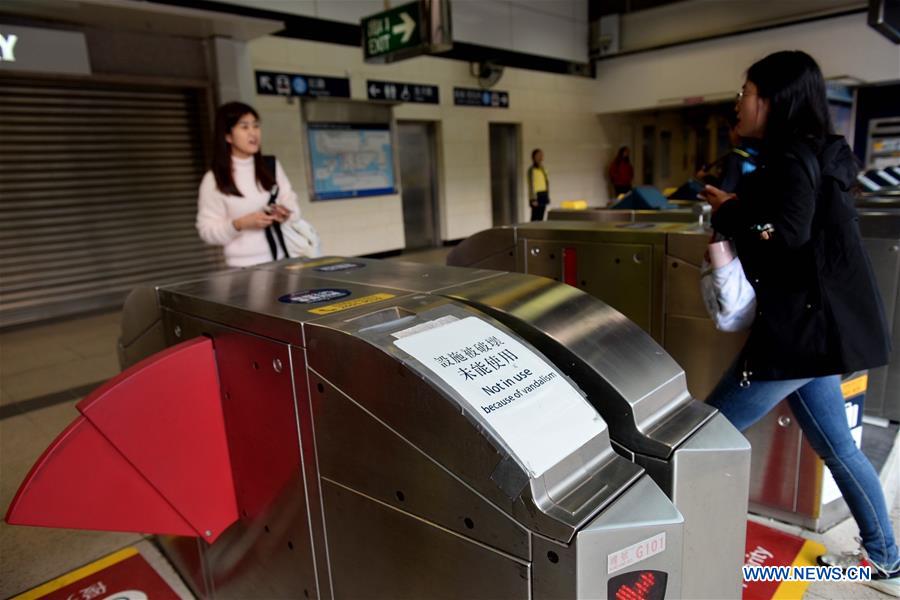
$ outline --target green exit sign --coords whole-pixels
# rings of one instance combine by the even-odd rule
[[[366,62],[375,63],[390,62],[432,52],[447,50],[452,46],[450,31],[449,4],[448,0],[418,0],[363,18],[361,22],[363,51]]]

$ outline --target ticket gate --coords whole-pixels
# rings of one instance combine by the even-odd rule
[[[687,223],[550,221],[494,229],[478,233],[459,244],[448,256],[448,264],[460,266],[485,266],[539,275],[567,283],[604,301],[650,334],[685,371],[689,393],[695,398],[705,399],[726,368],[733,362],[747,338],[745,333],[724,333],[716,330],[706,312],[698,287],[702,257],[709,239],[708,229]],[[822,532],[850,514],[844,501],[835,491],[832,478],[803,435],[785,403],[745,433],[754,448],[750,478],[750,510]],[[861,426],[859,381],[847,387],[848,419]],[[616,419],[608,418],[614,443],[620,439]],[[689,529],[690,515],[682,509]]]
[[[615,448],[645,468],[685,517],[684,598],[735,597],[740,591],[730,573],[742,563],[746,509],[746,482],[749,477],[749,444],[723,417],[688,394],[683,370],[632,322],[585,292],[544,279],[510,272],[451,286],[446,278],[451,272],[437,267],[351,259],[357,268],[329,265],[315,268],[330,269],[329,277],[346,284],[370,284],[377,281],[412,292],[429,292],[457,300],[499,321],[538,348],[586,393],[590,402],[610,426]],[[260,267],[279,271],[296,267],[282,262]],[[705,565],[719,563],[720,569],[711,570]]]
[[[900,250],[900,200],[896,197],[869,194],[858,201],[860,229],[866,249],[871,259],[882,298],[894,348],[900,347]],[[693,209],[620,211],[615,209],[595,208],[584,210],[554,209],[548,212],[548,221],[577,221],[634,223],[639,222],[682,223],[697,222],[702,215],[701,223],[709,221],[709,215],[703,212],[704,204],[695,202]],[[869,371],[864,410],[866,415],[900,422],[900,352],[894,352],[890,365]],[[678,336],[674,330],[665,343],[667,350],[682,362],[699,390],[691,389],[700,397],[701,391],[710,389],[715,379],[704,365],[709,365],[708,356],[698,356],[691,349],[676,347]],[[689,269],[677,272],[670,267],[667,271],[667,282],[679,287],[670,295],[676,300],[691,296],[696,286],[696,272]],[[686,255],[677,258],[699,267],[704,247],[701,235],[691,243],[690,235],[674,234],[668,237]],[[681,328],[690,324],[670,309],[667,326]],[[694,333],[704,334],[708,340],[710,334],[725,339],[729,337],[711,331],[707,328],[692,327]],[[732,335],[726,347],[730,350],[734,348],[733,340],[740,339]],[[501,263],[492,268],[509,268],[509,264]],[[700,314],[691,316],[705,317],[702,308]]]
[[[133,365],[79,404],[82,415],[47,450],[23,484],[6,515],[10,523],[167,533],[161,544],[185,579],[202,597],[399,598],[618,598],[739,597],[748,457],[747,443],[719,416],[689,398],[680,369],[647,335],[602,303],[572,288],[525,275],[331,257],[314,261],[285,261],[135,293],[124,313],[137,322],[123,328],[122,356]],[[659,457],[669,452],[668,493],[691,514],[704,512],[709,535],[687,534],[682,514],[660,489]],[[608,424],[595,408],[610,406],[627,413],[616,418],[634,426],[637,453],[611,440]],[[64,491],[70,482],[89,475],[117,486],[122,495],[83,489],[75,503]],[[168,349],[146,357],[161,343]]]

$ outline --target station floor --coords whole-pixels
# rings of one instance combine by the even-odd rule
[[[0,510],[4,513],[24,476],[45,448],[77,415],[75,403],[100,383],[119,372],[115,348],[121,314],[117,311],[22,329],[0,334]],[[184,598],[193,597],[150,540],[142,535],[9,526],[0,521],[0,599],[13,596],[125,547],[135,546],[177,593]],[[855,550],[856,525],[849,519],[822,535],[775,523],[766,519],[757,519],[765,524],[823,543],[832,551]],[[808,587],[803,598],[879,599],[888,597],[858,583],[815,583]],[[895,474],[886,484],[896,536],[900,537],[900,469],[896,447],[887,465]],[[440,248],[390,259],[443,264],[448,249]],[[104,486],[104,481],[84,481],[82,486]],[[80,489],[72,489],[70,494],[78,494]]]

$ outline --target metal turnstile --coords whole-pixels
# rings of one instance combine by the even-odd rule
[[[615,447],[646,469],[684,515],[685,556],[682,567],[685,598],[736,597],[740,591],[730,573],[742,564],[747,504],[745,483],[750,472],[750,448],[746,440],[720,415],[706,405],[693,399],[688,392],[684,372],[648,335],[635,344],[636,325],[592,297],[571,287],[563,291],[558,284],[543,278],[512,274],[443,291],[447,295],[470,304],[497,318],[540,347],[557,364],[567,365],[567,373],[587,392],[589,400],[609,424]],[[587,325],[603,323],[599,331]]]
[[[83,415],[57,439],[26,479],[6,518],[12,523],[158,532],[166,553],[197,594],[206,597],[356,598],[615,598],[638,592],[645,598],[739,597],[748,452],[745,440],[712,411],[688,397],[682,371],[645,333],[596,299],[567,286],[524,275],[356,259],[328,258],[311,261],[288,261],[212,275],[207,279],[157,288],[155,306],[145,290],[132,296],[120,351],[129,368],[78,405]],[[88,473],[120,482],[126,503],[98,488],[73,502],[58,486]],[[608,424],[596,409],[605,405],[631,412],[618,419],[634,427],[635,452],[610,439]],[[705,513],[708,535],[689,533],[682,514]],[[666,485],[675,505],[653,480]]]
[[[594,296],[624,314],[653,337],[686,372],[687,387],[694,398],[706,398],[725,369],[733,362],[746,340],[746,334],[718,332],[706,313],[699,289],[700,268],[709,237],[707,228],[683,223],[551,221],[490,230],[476,234],[459,244],[448,257],[448,263],[460,266],[481,266],[481,256],[491,261],[491,267],[539,275],[567,283]],[[745,433],[754,449],[750,479],[750,510],[821,531],[845,518],[850,512],[835,489],[831,476],[804,437],[786,405],[781,406]],[[859,381],[846,387],[848,418],[861,425]],[[609,418],[612,440],[619,441],[615,419]],[[685,512],[686,528],[690,528],[690,516]]]
[[[448,265],[501,269],[537,275],[569,284],[603,301],[623,314],[653,337],[687,371],[688,389],[695,398],[705,398],[745,343],[746,334],[724,334],[716,330],[706,312],[699,290],[700,265],[710,234],[704,227],[685,223],[561,221],[550,221],[486,230],[464,240],[448,254]]]
[[[332,272],[329,277],[347,283],[385,282],[389,285],[416,292],[430,291],[460,301],[494,318],[537,347],[581,387],[610,428],[613,441],[622,452],[647,469],[658,485],[672,498],[685,518],[684,596],[694,598],[736,597],[741,591],[730,574],[743,563],[746,505],[750,450],[746,440],[714,410],[690,397],[683,370],[639,327],[587,293],[538,277],[509,273],[452,286],[437,286],[433,279],[440,271],[434,267],[370,262],[354,259],[367,267]],[[284,263],[273,263],[268,269],[285,269]],[[720,564],[713,572],[704,565]]]
[[[871,259],[884,304],[889,329],[892,333],[893,348],[900,347],[900,256],[900,199],[885,193],[871,194],[859,200],[860,227],[864,243]],[[697,222],[702,211],[681,208],[670,210],[619,210],[603,208],[593,208],[585,210],[552,209],[548,214],[548,220],[555,221],[629,222]],[[900,353],[894,353],[889,366],[870,370],[864,410],[867,415],[900,422]],[[695,381],[703,365],[709,365],[708,356],[699,356],[684,349],[671,347],[678,342],[672,341],[666,348],[681,360],[689,361],[693,364],[682,363]],[[679,286],[672,295],[676,298],[685,298],[693,295],[694,277],[678,277],[674,271],[670,271],[666,282]],[[686,249],[683,240],[678,243],[680,249],[687,250],[687,255],[677,257],[699,267],[698,261],[704,250],[702,244],[689,244]],[[667,329],[684,325],[677,309],[668,313]],[[705,378],[704,389],[714,383]],[[696,209],[702,208],[702,204],[694,203]],[[692,316],[706,317],[704,312]]]
[[[589,222],[550,222],[491,230],[488,234],[493,263],[503,256],[516,260],[507,262],[507,268],[572,284],[565,295],[550,280],[545,284],[554,291],[537,296],[540,286],[534,279],[520,284],[521,293],[504,295],[502,289],[493,290],[486,298],[535,298],[512,308],[495,300],[492,314],[501,319],[503,314],[541,315],[540,330],[531,335],[552,337],[562,362],[576,363],[575,372],[583,373],[585,381],[600,381],[618,391],[594,405],[610,424],[612,439],[645,466],[661,487],[668,492],[685,516],[686,540],[696,536],[697,544],[713,560],[725,538],[733,538],[735,527],[743,528],[747,504],[730,482],[730,468],[715,478],[706,467],[686,468],[683,457],[699,458],[689,432],[706,431],[711,435],[692,438],[713,454],[721,454],[739,471],[749,471],[748,448],[739,435],[719,437],[712,433],[721,425],[727,431],[734,431],[719,415],[706,425],[713,411],[691,397],[683,369],[674,360],[652,374],[640,367],[647,353],[663,352],[662,348],[634,348],[611,340],[626,361],[613,367],[603,362],[609,359],[594,339],[579,338],[579,324],[587,321],[576,309],[589,296],[597,297],[627,316],[631,322],[619,318],[617,326],[648,331],[662,344],[666,317],[660,280],[665,269],[667,230],[691,232],[697,227],[683,224],[615,223],[598,224]],[[477,260],[480,233],[455,248],[447,261]],[[620,374],[646,372],[642,385],[623,385],[623,380],[597,378],[598,372]],[[689,580],[696,582],[711,574],[702,561],[687,560],[684,571],[698,574]],[[710,588],[692,589],[690,597],[715,597]],[[716,333],[709,320],[701,324],[700,336]],[[726,502],[716,496],[726,489],[731,498]],[[699,496],[710,499],[710,504],[695,502]],[[730,560],[743,562],[743,553]],[[709,352],[722,362],[721,353]],[[480,305],[492,303],[476,297]],[[723,538],[712,540],[720,531]]]

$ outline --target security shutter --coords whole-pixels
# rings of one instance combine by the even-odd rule
[[[0,328],[118,306],[136,285],[194,278],[222,266],[221,249],[204,245],[194,228],[198,185],[204,171],[200,93],[193,90],[57,83],[48,81],[7,79],[0,88]]]

